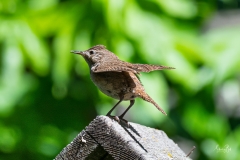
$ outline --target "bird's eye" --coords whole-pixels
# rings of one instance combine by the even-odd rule
[[[96,52],[92,50],[88,53],[90,53],[90,55],[96,54],[94,53]]]

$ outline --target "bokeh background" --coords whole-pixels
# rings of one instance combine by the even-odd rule
[[[118,101],[104,95],[94,86],[89,77],[89,70],[87,64],[81,56],[71,54],[70,50],[85,50],[97,44],[103,44],[123,60],[134,63],[160,64],[175,67],[175,70],[157,71],[149,73],[142,73],[140,77],[149,95],[167,112],[169,116],[164,116],[151,104],[139,99],[125,117],[130,121],[163,130],[187,153],[194,146],[198,147],[190,157],[194,159],[227,160],[235,160],[240,159],[240,128],[239,124],[240,108],[240,0],[218,0],[214,1],[198,0],[80,0],[0,0],[0,159],[34,159],[38,160],[47,159],[52,159],[86,126],[98,115],[104,115]],[[130,102],[123,102],[113,114],[120,115]]]

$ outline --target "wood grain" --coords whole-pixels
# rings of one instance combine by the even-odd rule
[[[130,127],[125,126],[120,124],[106,116],[98,116],[83,131],[69,144],[56,156],[55,160],[82,160],[86,159],[93,160],[113,160],[111,159],[120,160],[156,160],[160,159],[173,160],[184,160],[189,159],[183,151],[170,139],[167,136],[163,131],[151,128],[134,123],[130,123]]]

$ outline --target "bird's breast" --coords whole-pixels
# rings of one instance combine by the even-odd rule
[[[140,91],[143,90],[144,90],[142,85],[137,77],[134,73],[128,72],[103,72],[97,73],[91,72],[91,78],[95,85],[105,94],[111,97],[116,99],[120,99],[121,96],[124,96],[124,100],[129,100],[134,99],[137,97],[138,97]]]

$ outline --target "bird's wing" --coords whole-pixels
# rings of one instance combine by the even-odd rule
[[[96,73],[101,72],[118,72],[129,71],[137,74],[138,72],[135,70],[129,67],[128,63],[129,64],[130,63],[124,62],[106,62],[102,63],[99,63],[95,65],[91,68],[91,72],[92,71]]]
[[[137,72],[150,72],[156,70],[171,69],[176,69],[173,67],[171,67],[159,65],[144,64],[133,64],[129,67],[131,68]]]
[[[150,72],[156,70],[170,69],[174,69],[176,68],[165,66],[160,65],[142,64],[133,64],[126,62],[122,61],[118,62],[120,61],[116,62],[109,62],[99,63],[95,65],[91,68],[92,71],[96,73],[101,72],[109,72],[113,71],[117,72],[128,71],[132,72],[136,74],[139,74],[139,72]]]

